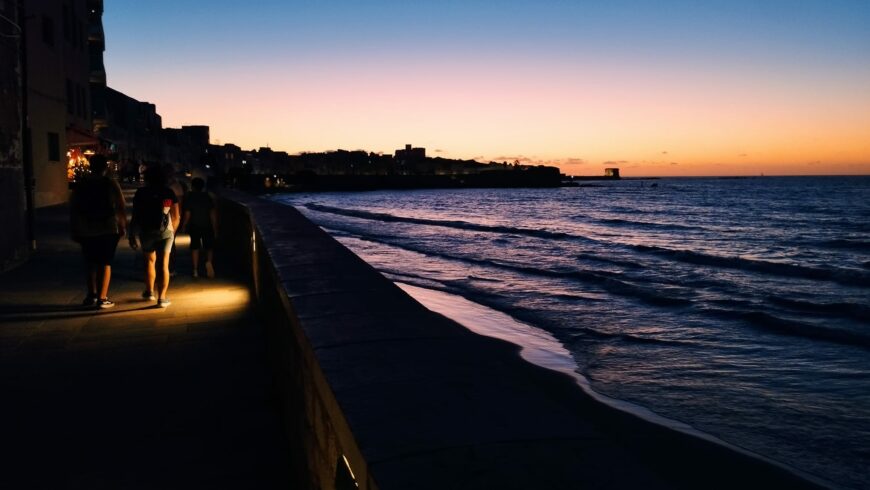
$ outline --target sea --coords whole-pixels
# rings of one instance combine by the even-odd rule
[[[843,177],[671,178],[640,180],[596,181],[577,187],[542,189],[469,189],[277,194],[271,198],[295,207],[363,259],[428,306],[475,330],[521,343],[528,360],[576,375],[579,385],[605,401],[673,427],[702,435],[793,469],[835,488],[870,488],[870,176]]]

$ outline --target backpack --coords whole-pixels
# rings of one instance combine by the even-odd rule
[[[171,230],[169,211],[173,203],[171,199],[167,197],[165,188],[155,188],[146,187],[138,189],[134,199],[133,214],[136,221],[136,226],[144,233],[152,234],[156,233],[162,235]]]
[[[115,210],[110,179],[105,177],[86,179],[80,182],[76,193],[78,211],[90,222],[100,223],[109,219],[115,214]]]

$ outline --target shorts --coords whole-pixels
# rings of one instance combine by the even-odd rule
[[[139,236],[142,249],[143,253],[159,252],[170,254],[174,240],[174,236],[164,237],[160,234],[148,234],[146,233]]]
[[[197,250],[204,247],[207,250],[213,250],[215,238],[213,230],[211,226],[199,226],[191,224],[189,227],[189,232],[191,240],[190,245],[190,250]]]
[[[87,264],[92,265],[106,266],[111,264],[114,258],[118,243],[120,239],[120,234],[107,234],[103,235],[82,237],[80,241],[83,255]]]

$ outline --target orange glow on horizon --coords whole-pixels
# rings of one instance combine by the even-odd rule
[[[298,70],[275,67],[213,77],[216,82],[203,85],[200,80],[210,73],[182,74],[171,84],[156,83],[158,75],[122,81],[134,97],[147,93],[149,101],[157,103],[165,125],[210,124],[213,143],[233,143],[249,150],[265,146],[290,153],[344,149],[390,153],[408,143],[425,147],[429,156],[555,165],[568,175],[601,175],[605,167],[620,167],[624,176],[870,174],[870,94],[857,82],[827,79],[783,82],[792,74],[770,75],[761,82],[725,71],[717,73],[663,72],[642,68],[604,67],[590,73],[567,69],[544,76],[533,70],[503,78],[498,75],[506,66],[463,66],[460,73],[446,73],[438,66],[397,67],[388,65],[372,67],[311,66]],[[820,89],[829,97],[816,97]]]

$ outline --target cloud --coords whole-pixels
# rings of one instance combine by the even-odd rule
[[[630,163],[629,161],[623,160],[619,160],[617,161],[605,161],[604,160],[603,165],[624,165]]]
[[[748,154],[746,153],[742,153],[737,156],[743,158],[748,157]]]
[[[567,158],[557,162],[563,165],[585,165],[589,163],[589,162],[581,158]]]
[[[522,155],[516,156],[499,156],[494,158],[495,161],[504,161],[511,162],[518,161],[521,163],[531,163],[533,160],[529,157]]]
[[[677,162],[670,162],[670,165],[679,165],[679,163]]]
[[[662,151],[661,154],[664,155],[668,155],[668,151]]]
[[[445,150],[441,149],[436,149],[432,151],[434,151],[434,153],[445,153]]]
[[[511,163],[518,162],[522,165],[552,165],[559,164],[561,161],[549,161],[540,159],[535,156],[530,157],[523,155],[517,155],[511,156],[501,155],[491,160],[495,162],[506,162]],[[581,160],[579,159],[568,159],[571,160]]]
[[[816,161],[807,162],[806,165],[811,166],[819,165],[823,162],[818,160]]]

